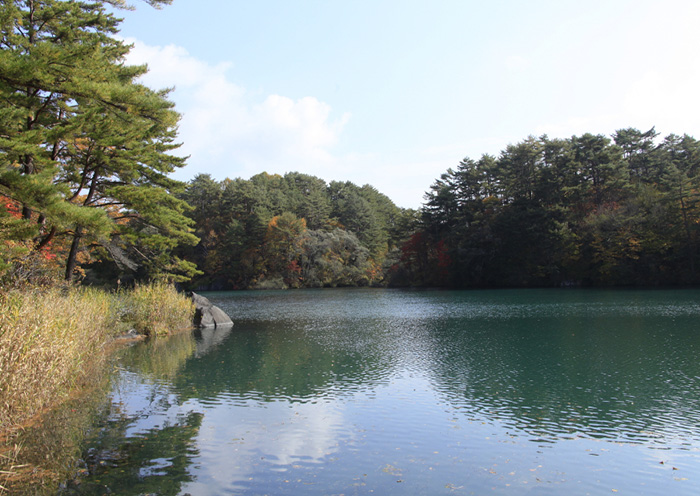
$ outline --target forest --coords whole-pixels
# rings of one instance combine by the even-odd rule
[[[179,252],[180,257],[197,265],[205,274],[195,277],[194,284],[205,288],[275,288],[380,285],[399,287],[536,287],[689,285],[698,283],[698,188],[700,184],[700,143],[689,135],[669,135],[662,139],[653,128],[644,132],[631,128],[618,130],[612,137],[589,134],[563,139],[529,137],[507,147],[496,157],[485,155],[477,160],[466,158],[432,184],[420,211],[400,209],[373,187],[324,180],[295,172],[280,176],[262,173],[247,180],[238,179],[219,182],[204,174],[189,182],[181,198],[195,208],[190,215],[200,244]]]
[[[186,289],[294,288],[380,285],[402,287],[656,286],[698,284],[698,201],[700,149],[693,136],[672,134],[661,138],[655,130],[620,129],[611,136],[590,133],[564,139],[532,136],[504,148],[499,155],[463,159],[429,186],[420,210],[401,209],[373,186],[325,180],[297,172],[218,180],[204,173],[184,183],[170,176],[187,162],[178,153],[177,128],[180,117],[165,90],[150,89],[139,81],[148,68],[123,63],[131,47],[116,36],[120,20],[106,10],[105,2],[88,3],[47,0],[33,2],[4,2],[0,8],[2,33],[0,57],[0,286],[7,287],[61,280],[110,287],[154,280],[173,282]],[[151,5],[168,4],[168,0],[151,0]]]
[[[189,214],[194,224],[199,243],[178,252],[179,256],[197,265],[203,274],[195,277],[192,283],[195,287],[212,289],[329,287],[374,285],[383,283],[387,269],[394,261],[400,247],[410,234],[417,220],[416,211],[399,209],[388,197],[369,185],[359,186],[349,182],[334,181],[329,184],[317,177],[291,171],[283,176],[262,173],[246,179],[216,181],[206,174],[198,176],[187,184],[182,199],[194,208]]]
[[[454,169],[448,169],[430,188],[426,195],[419,229],[402,248],[401,265],[391,281],[398,284],[462,287],[590,286],[648,286],[697,284],[700,159],[700,144],[692,136],[671,134],[661,140],[654,128],[644,132],[629,128],[616,131],[612,137],[590,134],[561,139],[530,137],[516,144],[509,145],[496,157],[485,155],[477,160],[466,158]]]

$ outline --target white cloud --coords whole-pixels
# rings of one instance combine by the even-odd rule
[[[179,138],[183,145],[179,153],[189,156],[188,165],[173,176],[186,181],[198,173],[209,173],[216,179],[248,177],[261,172],[284,174],[293,170],[319,177],[327,181],[351,181],[359,185],[371,184],[401,207],[418,208],[431,184],[450,167],[456,167],[460,159],[467,155],[477,159],[482,153],[497,153],[508,141],[492,139],[487,147],[483,139],[474,137],[463,143],[438,144],[422,148],[410,143],[403,149],[377,150],[366,153],[340,153],[336,147],[350,118],[350,114],[335,115],[331,106],[312,96],[294,99],[278,94],[263,95],[258,91],[251,91],[233,81],[231,75],[233,63],[209,64],[196,58],[180,46],[149,46],[137,40],[128,39],[134,46],[126,61],[131,64],[148,64],[149,70],[142,82],[153,88],[175,87],[171,97],[182,115]],[[514,65],[523,67],[528,61],[517,59]]]
[[[182,115],[179,138],[183,145],[179,153],[190,156],[188,166],[174,175],[177,179],[188,180],[198,173],[209,173],[217,179],[242,177],[246,178],[261,172],[284,174],[293,170],[317,176],[327,181],[351,181],[359,185],[370,184],[389,197],[400,206],[417,208],[430,184],[451,165],[455,165],[454,160],[444,160],[445,154],[406,150],[389,153],[340,154],[334,148],[350,118],[349,112],[335,117],[331,106],[311,96],[295,99],[276,94],[264,95],[249,91],[231,80],[229,73],[233,67],[231,63],[212,65],[197,59],[180,46],[150,46],[133,39],[128,39],[134,46],[126,61],[131,64],[148,64],[150,70],[143,78],[144,83],[153,88],[175,87],[171,97]]]
[[[178,111],[183,115],[180,127],[180,139],[183,143],[182,153],[190,156],[189,165],[184,173],[188,177],[207,171],[217,178],[247,176],[263,171],[280,172],[295,170],[318,171],[332,166],[335,160],[331,151],[349,118],[349,113],[333,118],[331,106],[313,97],[294,99],[274,94],[262,98],[230,80],[228,73],[233,65],[229,63],[210,65],[190,55],[184,48],[172,45],[161,47],[147,45],[137,40],[126,40],[135,45],[126,61],[131,64],[148,63],[149,71],[143,78],[144,83],[154,88],[175,87],[172,97],[177,103]]]
[[[656,125],[659,130],[665,133],[683,133],[696,134],[700,128],[700,115],[695,111],[700,105],[700,96],[697,92],[697,88],[700,83],[700,70],[692,64],[683,65],[679,64],[670,64],[658,71],[647,71],[636,81],[631,86],[624,99],[624,109],[626,114],[638,121],[648,121],[648,126]]]
[[[125,39],[127,43],[133,44],[133,48],[126,59],[129,64],[148,64],[149,72],[143,78],[145,83],[155,88],[170,87],[176,84],[180,88],[190,88],[200,86],[205,80],[225,78],[225,72],[231,68],[232,63],[220,63],[215,66],[211,66],[189,55],[186,49],[175,45],[162,46],[150,46],[134,39]]]
[[[542,124],[536,127],[535,135],[547,134],[551,137],[564,138],[589,132],[594,133],[611,134],[619,129],[633,127],[643,131],[655,126],[657,131],[664,136],[671,133],[681,134],[686,133],[697,136],[700,130],[700,115],[695,111],[700,105],[700,96],[696,90],[700,82],[700,69],[692,66],[681,68],[670,64],[627,76],[624,80],[612,82],[608,94],[600,96],[599,102],[587,109],[582,109]]]
[[[562,105],[538,127],[538,133],[545,132],[557,137],[565,137],[586,132],[608,134],[622,128],[631,127],[646,130],[654,126],[661,135],[687,133],[697,137],[700,133],[700,93],[696,90],[700,84],[700,68],[695,62],[700,35],[695,22],[700,14],[700,2],[670,2],[663,3],[645,2],[633,13],[625,12],[625,17],[618,19],[619,29],[613,38],[607,36],[595,41],[598,50],[593,51],[587,66],[572,58],[565,67],[579,85],[579,93],[561,97]],[[549,88],[553,93],[558,88]],[[579,66],[585,70],[576,71]]]

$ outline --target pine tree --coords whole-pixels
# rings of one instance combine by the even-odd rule
[[[122,0],[100,1],[91,3],[55,0],[14,0],[0,4],[0,102],[0,193],[22,205],[22,219],[33,228],[32,239],[35,249],[41,249],[56,237],[69,238],[72,246],[66,258],[66,279],[72,278],[81,241],[86,240],[124,249],[138,245],[143,259],[137,265],[147,268],[150,276],[173,270],[191,274],[194,267],[173,259],[168,252],[179,242],[196,242],[185,214],[186,204],[170,194],[183,186],[166,176],[185,161],[169,153],[179,146],[174,142],[178,117],[164,91],[157,92],[138,84],[137,80],[146,70],[146,66],[128,66],[123,63],[130,47],[114,37],[118,30],[119,20],[106,10],[106,5],[128,7]],[[152,6],[167,4],[170,0],[150,0]]]

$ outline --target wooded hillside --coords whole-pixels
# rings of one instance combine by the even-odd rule
[[[120,21],[108,10],[125,2],[39,0],[0,2],[0,285],[63,280],[105,284],[134,280],[163,279],[201,288],[306,287],[373,285],[461,287],[595,285],[670,285],[699,283],[700,145],[691,135],[659,137],[655,130],[620,129],[611,136],[586,134],[565,139],[531,137],[505,148],[498,157],[466,158],[431,185],[421,211],[402,210],[372,186],[332,181],[293,172],[281,176],[262,173],[251,178],[217,181],[204,174],[185,184],[169,177],[187,162],[176,154],[178,115],[166,91],[153,90],[139,83],[148,68],[124,64],[130,47],[117,37]],[[169,0],[149,0],[152,5],[168,4]]]
[[[360,286],[380,283],[392,261],[397,261],[398,247],[407,238],[417,213],[400,209],[387,197],[368,185],[360,187],[350,182],[326,182],[316,177],[294,172],[283,176],[261,173],[247,180],[240,179],[217,181],[206,175],[199,175],[189,183],[182,198],[195,208],[191,215],[196,227],[195,233],[201,240],[197,246],[181,251],[181,256],[197,264],[205,274],[194,279],[192,285],[202,288],[261,288]]]
[[[660,139],[654,129],[644,132],[634,129],[622,129],[611,137],[587,134],[566,139],[530,138],[505,148],[498,157],[485,155],[477,160],[466,158],[454,170],[450,169],[430,187],[422,213],[422,226],[403,247],[402,261],[392,280],[394,284],[466,287],[497,286],[628,285],[662,285],[695,284],[699,283],[698,230],[700,219],[700,144],[693,137],[673,135]]]

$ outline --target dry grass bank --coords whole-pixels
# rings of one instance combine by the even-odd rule
[[[130,329],[146,335],[163,335],[191,327],[194,310],[192,301],[167,284],[155,283],[138,286],[134,290],[112,293],[86,288],[31,288],[20,290],[0,291],[0,494],[6,490],[2,487],[23,467],[21,448],[13,443],[16,431],[39,421],[43,413],[95,387],[104,374],[114,337]]]
[[[192,326],[194,311],[194,305],[190,299],[175,290],[172,286],[165,283],[156,282],[150,284],[138,285],[132,290],[116,294],[120,306],[120,321],[129,325],[140,333],[151,336],[163,336]]]

